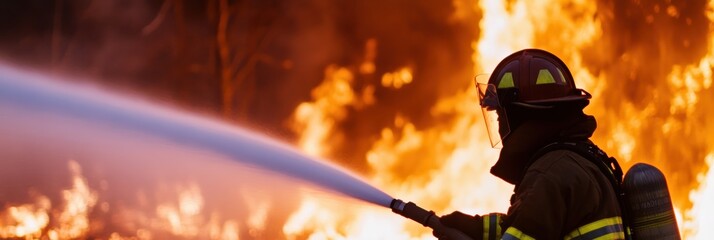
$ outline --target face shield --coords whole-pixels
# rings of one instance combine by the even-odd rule
[[[477,75],[475,81],[479,95],[479,103],[481,107],[490,141],[493,148],[502,148],[502,141],[510,132],[507,116],[505,110],[500,103],[498,97],[497,87],[492,84],[488,84],[488,75]]]

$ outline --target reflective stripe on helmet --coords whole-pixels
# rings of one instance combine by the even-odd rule
[[[575,230],[569,234],[565,238],[566,240],[575,239],[624,239],[624,233],[623,228],[622,221],[621,217],[613,217],[596,221],[583,226]]]
[[[519,230],[513,227],[509,227],[504,234],[502,238],[502,239],[507,240],[519,240],[517,239],[526,240],[534,240],[536,239],[532,237],[527,235]]]
[[[548,69],[540,69],[537,78],[536,83],[537,85],[544,84],[555,84],[556,82],[554,78]]]
[[[506,72],[501,79],[498,85],[499,90],[500,89],[507,88],[511,88],[515,87],[513,78],[512,73],[513,72]]]

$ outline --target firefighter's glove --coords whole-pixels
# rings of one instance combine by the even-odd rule
[[[462,232],[468,236],[473,239],[481,239],[483,236],[483,225],[482,218],[477,215],[474,216],[465,214],[458,211],[456,211],[449,214],[440,217],[440,222],[446,226]],[[433,235],[442,240],[448,239],[438,232],[434,230]]]

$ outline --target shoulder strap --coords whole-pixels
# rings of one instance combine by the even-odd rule
[[[609,156],[590,141],[585,142],[555,142],[548,145],[536,152],[531,160],[529,165],[531,164],[544,155],[555,150],[568,150],[576,153],[595,164],[608,179],[616,194],[620,205],[622,215],[623,223],[626,229],[625,232],[626,239],[633,239],[628,230],[629,222],[629,210],[625,200],[625,194],[622,188],[623,172],[619,164],[615,158]]]
[[[568,150],[576,153],[595,164],[608,179],[618,195],[622,193],[621,188],[623,172],[619,164],[615,158],[607,156],[607,154],[600,149],[594,144],[588,141],[589,142],[554,142],[542,148],[533,155],[529,165],[531,164],[544,155],[555,150]]]

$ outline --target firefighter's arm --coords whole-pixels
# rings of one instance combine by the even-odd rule
[[[503,214],[499,213],[493,213],[481,216],[477,215],[468,215],[458,211],[440,217],[441,221],[444,225],[460,231],[464,233],[471,238],[475,240],[490,239],[500,239],[502,231],[500,224]],[[434,231],[433,235],[441,239],[442,239],[440,234]]]
[[[520,186],[528,189],[522,189],[514,196],[514,200],[508,212],[504,226],[505,230],[504,235],[508,239],[560,239],[561,229],[565,216],[565,207],[561,199],[557,184],[547,177],[539,173],[538,175],[524,178],[522,182],[531,181],[528,186]]]

